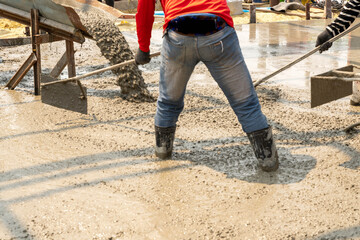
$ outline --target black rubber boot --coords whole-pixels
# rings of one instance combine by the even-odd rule
[[[161,159],[167,159],[171,158],[175,133],[176,127],[169,127],[163,128],[165,127],[159,127],[155,126],[155,132],[156,142],[155,151],[155,155]]]
[[[352,101],[354,100],[350,99],[350,105],[355,106],[360,106],[360,102]]]
[[[274,140],[273,141],[272,129],[273,128],[269,127],[268,128],[252,132],[247,134],[254,151],[255,155],[259,162],[259,166],[263,171],[270,172],[275,171],[279,168],[279,163],[277,151]]]

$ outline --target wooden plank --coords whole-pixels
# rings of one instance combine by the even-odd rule
[[[255,9],[259,12],[266,12],[271,13],[284,15],[291,16],[297,16],[306,18],[306,15],[304,14],[293,13],[285,12],[279,12],[266,9]],[[325,17],[313,16],[310,18],[315,19],[322,19]]]
[[[7,88],[13,90],[23,78],[26,74],[36,62],[36,58],[34,53],[31,53],[27,60],[25,61],[15,74],[6,85]]]
[[[310,3],[306,3],[305,8],[305,12],[306,20],[310,20],[311,19],[310,16]]]
[[[20,37],[18,38],[12,38],[4,39],[0,39],[0,46],[4,47],[9,46],[17,46],[31,44],[31,38],[29,37]]]
[[[255,5],[251,5],[250,8],[249,12],[250,14],[250,23],[256,23],[256,7]]]
[[[256,5],[254,6],[259,7],[267,5],[266,3],[250,3],[242,2],[242,5],[243,9],[250,9],[251,4],[252,5]]]
[[[66,48],[68,67],[68,76],[69,78],[76,77],[75,59],[74,54],[75,53],[74,48],[74,43],[71,41],[66,41]],[[86,89],[87,88],[84,88],[79,80],[76,81],[76,82],[80,89],[82,94],[82,98],[85,99],[87,98]]]
[[[68,60],[67,62],[67,52],[65,52],[55,66],[52,70],[50,74],[51,77],[53,78],[57,78],[61,73],[67,64]]]
[[[74,43],[71,41],[66,40],[66,52],[67,56],[68,76],[69,78],[77,76],[76,75],[75,60],[74,55],[75,51],[74,50]]]
[[[350,77],[348,78],[355,77],[360,77],[360,73],[350,72],[335,70],[331,72],[333,73],[332,74],[335,76],[342,77]]]
[[[31,41],[31,37],[19,37],[17,38],[12,38],[0,39],[0,46],[6,47],[7,46],[14,46],[27,45],[32,43]],[[64,40],[63,38],[50,34],[43,34],[39,35],[36,35],[35,38],[35,42],[38,44],[48,43],[57,41]]]
[[[77,77],[76,76],[75,60],[74,53],[75,53],[74,48],[74,43],[71,41],[66,41],[66,50],[68,62],[68,76],[69,78],[73,77]],[[82,98],[85,99],[87,98],[86,89],[84,88],[79,80],[76,81],[80,89],[82,94]]]
[[[31,27],[27,26],[25,28],[25,35],[29,37],[30,37],[31,33],[30,32],[30,28]]]
[[[325,0],[325,18],[327,19],[331,19],[332,17],[332,13],[331,0]]]
[[[38,44],[48,43],[58,41],[64,40],[64,39],[58,36],[51,34],[39,34],[41,35],[36,35],[35,38],[35,43]]]
[[[340,81],[351,82],[356,81],[360,81],[360,78],[348,77],[331,76],[317,76],[312,78],[315,78],[313,79],[320,80],[329,80]]]
[[[32,48],[33,52],[35,55],[37,60],[35,63],[33,68],[34,72],[34,87],[35,95],[40,95],[41,87],[41,60],[40,45],[36,43],[36,37],[39,33],[39,11],[36,9],[31,9],[31,28]]]
[[[58,78],[58,77],[66,66],[68,65],[68,55],[67,57],[68,52],[66,51],[62,56],[58,62],[57,63],[52,70],[50,74],[51,77],[55,79]],[[73,71],[70,74],[74,76],[76,76],[76,72],[75,69],[70,71]],[[72,64],[75,66],[75,59]],[[73,50],[74,54],[77,51]],[[70,47],[69,45],[68,47]]]

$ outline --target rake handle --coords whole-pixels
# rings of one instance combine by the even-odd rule
[[[73,77],[65,79],[42,84],[42,86],[46,86],[55,84],[59,83],[63,83],[72,81],[76,81],[80,79],[88,77],[94,75],[110,70],[135,63],[135,59],[131,59],[133,60],[130,60],[120,63],[102,69],[96,70],[92,72],[87,73],[80,76]],[[156,52],[152,54],[150,54],[150,58],[152,58],[160,55],[160,52]]]
[[[274,72],[257,81],[254,83],[254,87],[258,86],[261,83],[265,81],[283,71],[287,69],[306,58],[318,51],[321,47],[323,45],[320,45],[318,46],[304,55]],[[359,27],[360,27],[360,22],[353,27],[343,32],[328,40],[327,42],[323,43],[323,44],[327,43],[331,43],[337,40],[343,36],[356,29]]]

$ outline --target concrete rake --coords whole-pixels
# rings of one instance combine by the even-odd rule
[[[254,85],[254,87],[256,87],[260,84],[264,82],[287,69],[299,62],[303,60],[320,50],[322,44],[297,59],[288,64],[272,73],[255,82]],[[336,36],[330,39],[326,42],[323,45],[329,43],[331,43],[335,41],[349,33],[360,27],[360,23],[357,24],[351,28],[350,28]]]
[[[82,75],[60,80],[55,80],[48,76],[43,76],[43,82],[46,82],[41,85],[41,98],[42,102],[47,104],[66,109],[86,114],[87,112],[87,92],[86,87],[83,86],[79,80],[91,76],[108,71],[114,69],[132,64],[135,64],[135,60],[133,59],[104,68],[87,73]],[[160,55],[160,52],[157,52],[150,55],[151,58],[155,57]]]

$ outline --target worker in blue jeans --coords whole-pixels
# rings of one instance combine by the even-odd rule
[[[164,159],[170,158],[172,154],[174,137],[178,118],[184,107],[184,99],[187,83],[195,67],[200,61],[204,63],[224,93],[249,139],[259,163],[261,169],[268,172],[277,170],[279,165],[278,155],[270,126],[261,110],[258,98],[253,86],[251,77],[244,60],[236,33],[233,27],[229,26],[222,18],[214,14],[202,13],[196,14],[192,13],[176,17],[170,21],[165,29],[161,53],[162,59],[160,70],[159,95],[157,102],[157,108],[155,116],[155,136],[156,140],[155,153],[159,158]],[[150,61],[149,52],[145,52],[139,48],[135,56],[137,64],[145,64]]]

